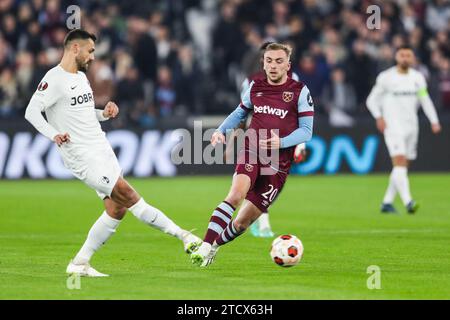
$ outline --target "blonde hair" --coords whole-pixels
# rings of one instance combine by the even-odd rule
[[[292,53],[292,47],[286,44],[278,43],[270,43],[266,48],[264,52],[278,50],[283,50],[286,54],[289,60]]]

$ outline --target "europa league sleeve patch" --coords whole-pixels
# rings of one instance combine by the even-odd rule
[[[48,83],[44,81],[43,81],[40,83],[39,84],[37,88],[38,91],[43,91],[47,89],[48,87]]]
[[[307,98],[308,105],[311,107],[313,107],[313,104],[314,106],[313,100],[310,94],[311,93],[308,93]]]

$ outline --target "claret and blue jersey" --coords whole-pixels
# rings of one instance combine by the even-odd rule
[[[241,103],[236,109],[222,124],[218,130],[225,134],[227,129],[233,129],[253,111],[253,114],[249,129],[254,129],[257,133],[265,129],[264,133],[272,130],[278,130],[278,134],[281,139],[280,160],[280,170],[289,171],[295,145],[308,141],[312,137],[314,106],[313,101],[307,86],[303,83],[288,78],[284,84],[280,85],[270,85],[266,79],[256,79],[252,81],[247,91],[243,94]],[[256,146],[248,145],[246,141],[246,148],[250,147],[259,148]]]

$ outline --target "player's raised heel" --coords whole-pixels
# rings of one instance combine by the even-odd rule
[[[409,214],[413,214],[416,213],[419,208],[419,204],[415,201],[413,200],[409,202],[406,207],[407,211]]]

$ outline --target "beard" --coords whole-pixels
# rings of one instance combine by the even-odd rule
[[[400,68],[405,71],[409,69],[410,65],[408,62],[402,62],[404,63],[399,63]]]
[[[89,62],[84,62],[80,60],[77,58],[75,59],[77,67],[78,70],[83,72],[86,73],[89,65]]]

